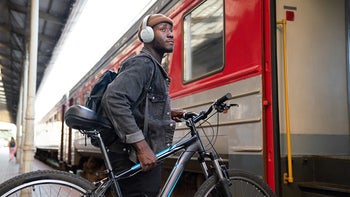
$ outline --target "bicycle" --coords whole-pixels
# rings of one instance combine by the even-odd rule
[[[186,120],[186,125],[190,130],[191,137],[183,139],[166,149],[156,154],[159,161],[163,160],[170,156],[183,150],[180,155],[168,178],[158,196],[171,196],[174,189],[185,168],[185,164],[196,154],[204,175],[206,179],[196,192],[194,197],[213,196],[233,196],[237,197],[246,196],[261,196],[274,197],[275,195],[268,185],[259,177],[247,172],[240,170],[230,170],[221,162],[220,157],[215,151],[207,151],[201,139],[196,125],[199,121],[207,119],[214,109],[218,113],[224,112],[237,104],[226,104],[225,102],[233,97],[229,93],[210,104],[208,109],[197,114],[192,112],[183,114],[183,118]],[[113,129],[108,120],[97,115],[94,111],[79,105],[76,105],[69,108],[65,114],[65,118],[66,124],[70,127],[78,130],[89,137],[95,137],[99,139],[101,152],[105,162],[106,169],[103,173],[108,176],[96,182],[91,183],[75,174],[55,170],[30,172],[20,175],[9,180],[0,185],[0,194],[3,196],[14,196],[19,192],[23,190],[33,196],[38,195],[49,196],[49,193],[42,193],[48,190],[58,196],[104,196],[111,187],[114,192],[113,195],[122,196],[118,183],[119,179],[130,176],[140,171],[141,165],[137,164],[128,169],[118,173],[114,172],[107,154],[107,150],[101,138],[100,132]]]

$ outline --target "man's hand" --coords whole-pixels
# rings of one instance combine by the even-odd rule
[[[181,122],[181,119],[185,111],[183,109],[179,109],[178,108],[174,109],[171,109],[171,117],[174,121],[179,122]]]
[[[134,146],[136,150],[136,154],[139,161],[140,162],[142,171],[147,171],[153,168],[157,165],[157,158],[145,140],[141,140],[141,141],[134,143],[133,146]]]

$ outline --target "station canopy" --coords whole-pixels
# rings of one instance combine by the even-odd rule
[[[29,49],[30,39],[30,15],[31,0],[0,0],[0,122],[6,122],[15,123],[17,114],[24,68],[27,53]],[[36,90],[40,86],[46,69],[49,65],[51,59],[55,48],[59,43],[60,38],[64,35],[64,29],[69,26],[70,16],[74,16],[79,8],[84,1],[68,0],[38,0],[39,4],[39,25],[38,46],[37,75]]]

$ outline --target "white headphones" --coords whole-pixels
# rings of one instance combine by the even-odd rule
[[[147,15],[143,20],[142,27],[142,31],[141,29],[140,36],[141,38],[144,43],[149,43],[153,41],[154,37],[154,32],[152,28],[153,27],[147,26],[148,19],[149,19],[151,15]]]

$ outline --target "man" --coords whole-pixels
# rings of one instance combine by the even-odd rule
[[[175,126],[174,120],[178,120],[182,114],[182,110],[171,110],[168,88],[170,81],[168,74],[161,66],[161,61],[165,53],[171,53],[174,47],[173,26],[173,21],[168,17],[161,14],[154,14],[145,17],[140,25],[138,35],[139,39],[144,43],[144,47],[139,55],[130,58],[124,62],[121,66],[120,72],[117,77],[108,87],[102,100],[102,107],[104,113],[112,123],[119,138],[119,142],[112,145],[110,156],[113,167],[119,170],[132,166],[135,162],[139,161],[141,165],[142,171],[134,176],[121,181],[120,186],[124,196],[156,196],[159,191],[161,182],[161,164],[157,163],[156,153],[171,145]],[[135,107],[136,103],[140,98],[143,99],[141,103]],[[149,90],[144,90],[149,86]]]

